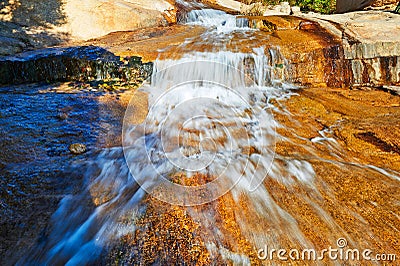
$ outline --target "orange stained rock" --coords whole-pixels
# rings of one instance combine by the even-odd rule
[[[178,25],[174,25],[167,27],[161,27],[141,29],[129,32],[117,32],[111,33],[101,38],[94,39],[87,42],[89,44],[101,46],[122,57],[137,56],[142,57],[142,61],[145,62],[153,61],[161,55],[163,50],[169,47],[168,50],[173,50],[173,48],[182,44],[189,38],[197,37],[206,30],[203,27]],[[179,58],[181,53],[177,54],[170,53],[171,58]]]
[[[398,96],[380,91],[353,90],[313,88],[299,91],[299,96],[294,96],[281,102],[293,115],[291,119],[276,114],[276,118],[284,127],[280,133],[293,141],[277,141],[277,153],[287,158],[296,158],[300,160],[307,160],[312,164],[316,174],[315,181],[307,185],[296,182],[297,176],[286,176],[283,171],[281,180],[267,176],[264,182],[264,186],[275,202],[295,219],[302,234],[319,250],[332,246],[339,237],[347,237],[353,239],[355,247],[372,249],[377,253],[398,253],[400,248],[395,228],[398,223],[394,214],[400,215],[396,202],[400,193],[398,186],[395,180],[376,171],[360,166],[370,164],[389,169],[400,171],[400,156],[397,152],[399,132],[397,126],[399,122],[398,108],[393,106],[398,100]],[[149,206],[139,222],[139,229],[133,234],[125,237],[122,246],[127,245],[143,255],[135,258],[145,262],[157,260],[170,263],[195,261],[201,265],[209,263],[222,263],[220,252],[230,252],[248,257],[254,265],[262,264],[257,258],[254,235],[280,236],[276,240],[280,247],[289,248],[301,248],[301,243],[293,243],[289,235],[278,231],[277,225],[258,214],[251,195],[241,194],[237,200],[229,193],[206,205],[188,208],[168,205],[148,196],[146,202]],[[333,136],[343,148],[341,158],[346,162],[355,162],[361,165],[330,163],[323,160],[336,160],[324,146],[306,140],[319,136],[318,131],[327,127],[333,127]],[[198,174],[189,179],[182,173],[177,173],[172,178],[173,182],[189,186],[197,186],[212,181],[212,177]],[[215,243],[216,237],[220,243],[212,249],[206,248],[207,241]],[[359,137],[361,132],[371,132],[366,136],[376,136],[373,138]],[[332,222],[338,225],[343,232],[332,228]],[[293,186],[288,186],[284,179],[294,181]],[[222,234],[215,235],[216,227]],[[298,140],[297,134],[306,138]],[[162,251],[157,249],[158,245],[162,245]],[[303,265],[300,261],[292,265]],[[283,225],[288,221],[281,220]]]

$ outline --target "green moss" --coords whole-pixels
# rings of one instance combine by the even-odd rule
[[[296,5],[300,6],[302,10],[307,11],[312,11],[322,13],[333,13],[335,10],[336,1],[332,0],[314,0],[316,1],[308,0],[304,0],[302,1],[293,1]]]

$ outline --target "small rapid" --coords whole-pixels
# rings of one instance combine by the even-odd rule
[[[193,10],[188,13],[185,18],[185,23],[189,25],[198,25],[206,27],[210,29],[215,29],[219,32],[228,32],[233,30],[246,29],[248,30],[248,20],[244,18],[237,18],[236,16],[230,15],[222,11],[211,9],[201,9],[197,10]]]

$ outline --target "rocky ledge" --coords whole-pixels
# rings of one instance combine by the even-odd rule
[[[342,87],[365,86],[379,87],[400,85],[400,34],[395,34],[400,28],[400,15],[379,11],[364,11],[338,15],[321,15],[313,13],[307,14],[300,13],[296,16],[237,16],[248,19],[250,27],[261,29],[256,40],[242,40],[236,43],[233,38],[232,44],[227,48],[236,51],[247,51],[253,47],[278,47],[288,62],[289,73],[293,82],[303,86],[315,86]],[[116,32],[100,38],[94,39],[86,43],[106,48],[114,54],[125,57],[134,56],[139,56],[148,61],[154,61],[157,57],[166,58],[175,58],[180,56],[171,48],[159,54],[159,51],[167,46],[173,47],[182,43],[188,38],[194,38],[204,30],[200,27],[174,25],[174,26],[124,32]],[[188,52],[196,48],[187,45]],[[205,47],[200,50],[212,50],[212,47]]]
[[[351,84],[355,86],[381,86],[386,84],[395,85],[400,85],[400,33],[400,15],[388,12],[376,11],[363,11],[346,14],[328,15],[323,15],[313,14],[306,17],[318,23],[330,33],[340,39],[343,49],[343,54],[344,58],[349,64],[351,76]]]
[[[295,80],[303,84],[308,83],[324,83],[330,86],[372,86],[376,87],[389,86],[397,86],[400,82],[399,58],[400,54],[400,15],[391,12],[397,6],[397,1],[389,0],[385,1],[377,1],[366,11],[353,12],[344,14],[324,15],[316,13],[302,13],[298,6],[290,6],[287,1],[274,6],[267,6],[258,2],[248,5],[241,3],[240,12],[250,18],[250,26],[273,32],[285,30],[302,29],[322,36],[321,41],[324,47],[314,47],[312,53],[306,49],[294,50],[287,54],[290,63],[294,64]],[[292,38],[293,43],[299,47],[307,44],[308,40],[299,40],[299,38]],[[228,1],[224,4],[224,8],[230,7],[235,10],[237,1]],[[305,67],[308,71],[308,75],[298,73],[299,69]],[[289,14],[308,21],[299,21],[293,18],[288,19]],[[314,71],[306,65],[316,66]],[[323,79],[318,73],[325,72]],[[321,57],[325,61],[321,63]],[[327,37],[326,33],[332,36]],[[281,39],[281,34],[277,34]],[[292,39],[288,39],[289,44]],[[400,90],[395,88],[395,92]]]
[[[152,71],[152,63],[142,63],[141,58],[133,56],[126,60],[123,60],[119,57],[101,47],[89,46],[77,46],[79,47],[51,48],[28,52],[0,58],[0,85],[39,82],[76,81],[86,81],[112,79],[119,79],[127,81],[136,80],[143,80],[149,77]]]
[[[248,17],[251,26],[265,31],[269,31],[279,39],[272,41],[282,48],[293,67],[295,81],[304,85],[309,84],[325,84],[332,87],[353,86],[366,86],[379,87],[388,85],[397,87],[400,83],[400,35],[395,33],[400,31],[400,15],[382,11],[361,11],[344,14],[324,15],[312,13],[306,14],[300,13],[295,16],[268,16]]]

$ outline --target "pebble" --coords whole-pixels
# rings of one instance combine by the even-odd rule
[[[86,146],[86,145],[79,143],[74,143],[76,144],[71,144],[69,147],[69,149],[72,154],[76,154],[76,155],[85,153],[87,149]]]

